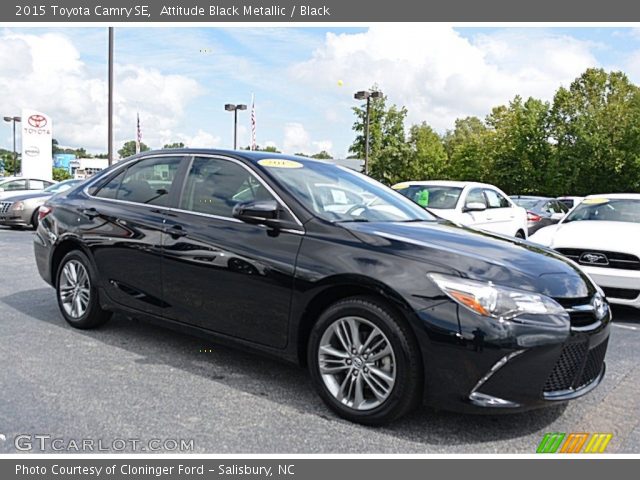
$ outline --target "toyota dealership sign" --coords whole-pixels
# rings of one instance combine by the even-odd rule
[[[51,117],[43,113],[28,109],[22,109],[22,176],[43,179],[52,179],[52,122]]]

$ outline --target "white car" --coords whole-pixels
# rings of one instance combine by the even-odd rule
[[[0,177],[0,199],[1,199],[19,194],[30,193],[43,190],[47,187],[52,185],[57,182],[45,180],[20,177]]]
[[[441,217],[456,223],[476,229],[526,239],[528,230],[527,223],[527,213],[525,209],[517,206],[506,194],[493,185],[473,182],[439,181],[412,181],[396,184],[392,188]]]
[[[611,303],[640,308],[640,194],[610,194],[589,196],[570,212],[559,224],[543,228],[530,237],[530,241],[552,248],[573,260],[600,286]]]

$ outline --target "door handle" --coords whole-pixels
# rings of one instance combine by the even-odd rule
[[[187,232],[185,231],[181,225],[174,225],[167,229],[166,228],[166,233],[170,235],[171,237],[175,239],[186,236]]]
[[[80,209],[80,213],[81,213],[86,216],[90,219],[92,219],[99,216],[101,214],[93,207],[89,207],[91,208],[84,208]]]

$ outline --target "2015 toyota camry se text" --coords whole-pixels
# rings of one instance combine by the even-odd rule
[[[42,208],[34,242],[36,260],[41,276],[56,289],[60,311],[68,323],[77,328],[99,327],[115,312],[148,319],[225,344],[235,344],[306,365],[320,397],[341,417],[367,424],[379,424],[396,419],[421,403],[459,411],[510,412],[551,405],[581,396],[596,387],[603,377],[611,313],[602,292],[574,263],[545,248],[521,240],[474,231],[443,220],[393,190],[361,174],[331,163],[270,153],[187,149],[147,152],[122,161],[83,184],[51,198]]]

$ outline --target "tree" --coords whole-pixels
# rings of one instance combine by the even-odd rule
[[[602,69],[589,69],[570,85],[569,89],[560,88],[554,97],[551,118],[552,134],[557,146],[557,157],[559,173],[565,181],[561,193],[580,195],[609,192],[636,191],[640,190],[640,95],[638,87],[632,84],[623,72],[606,72]]]
[[[73,178],[72,177],[72,176],[68,170],[64,168],[56,168],[54,167],[52,172],[52,176],[53,180],[57,181],[61,181],[65,180]]]
[[[318,159],[332,159],[333,157],[327,151],[323,150],[321,152],[311,155],[311,158]]]
[[[558,177],[553,147],[550,141],[550,103],[531,98],[523,102],[521,97],[517,96],[508,105],[494,108],[487,117],[486,123],[494,132],[486,139],[490,140],[486,149],[492,173],[490,181],[512,195],[516,193],[553,195],[561,178]]]
[[[275,146],[271,146],[261,147],[258,144],[254,150],[254,151],[258,151],[274,153],[281,153]],[[248,146],[243,149],[245,150],[251,150],[251,148],[252,147]]]
[[[407,170],[404,175],[406,179],[422,180],[447,178],[448,172],[448,157],[441,138],[425,121],[419,125],[414,125],[410,128],[409,141],[412,151],[408,161]]]
[[[370,101],[369,130],[370,145],[369,166],[369,172],[372,177],[387,184],[393,184],[406,179],[406,167],[411,154],[411,149],[406,140],[404,124],[407,113],[406,108],[393,105],[387,108],[385,96]],[[352,128],[356,133],[356,137],[348,151],[355,154],[360,158],[365,158],[365,127],[366,105],[352,108],[357,118]]]
[[[165,149],[174,149],[185,148],[185,144],[182,142],[175,142],[177,143],[172,143],[166,144],[162,147]]]
[[[14,176],[18,174],[21,170],[21,166],[20,155],[14,156],[13,152],[8,152],[1,155],[2,162],[5,175],[10,176]]]
[[[136,152],[136,140],[131,140],[126,142],[120,150],[118,150],[118,154],[121,158],[125,158],[135,154]],[[140,151],[142,152],[150,150],[148,146],[141,142],[140,145]]]
[[[448,156],[449,168],[449,178],[457,180],[470,180],[483,181],[489,177],[491,171],[488,153],[488,144],[492,134],[485,124],[478,117],[468,117],[455,120],[455,129],[446,133],[443,140],[445,150]]]

